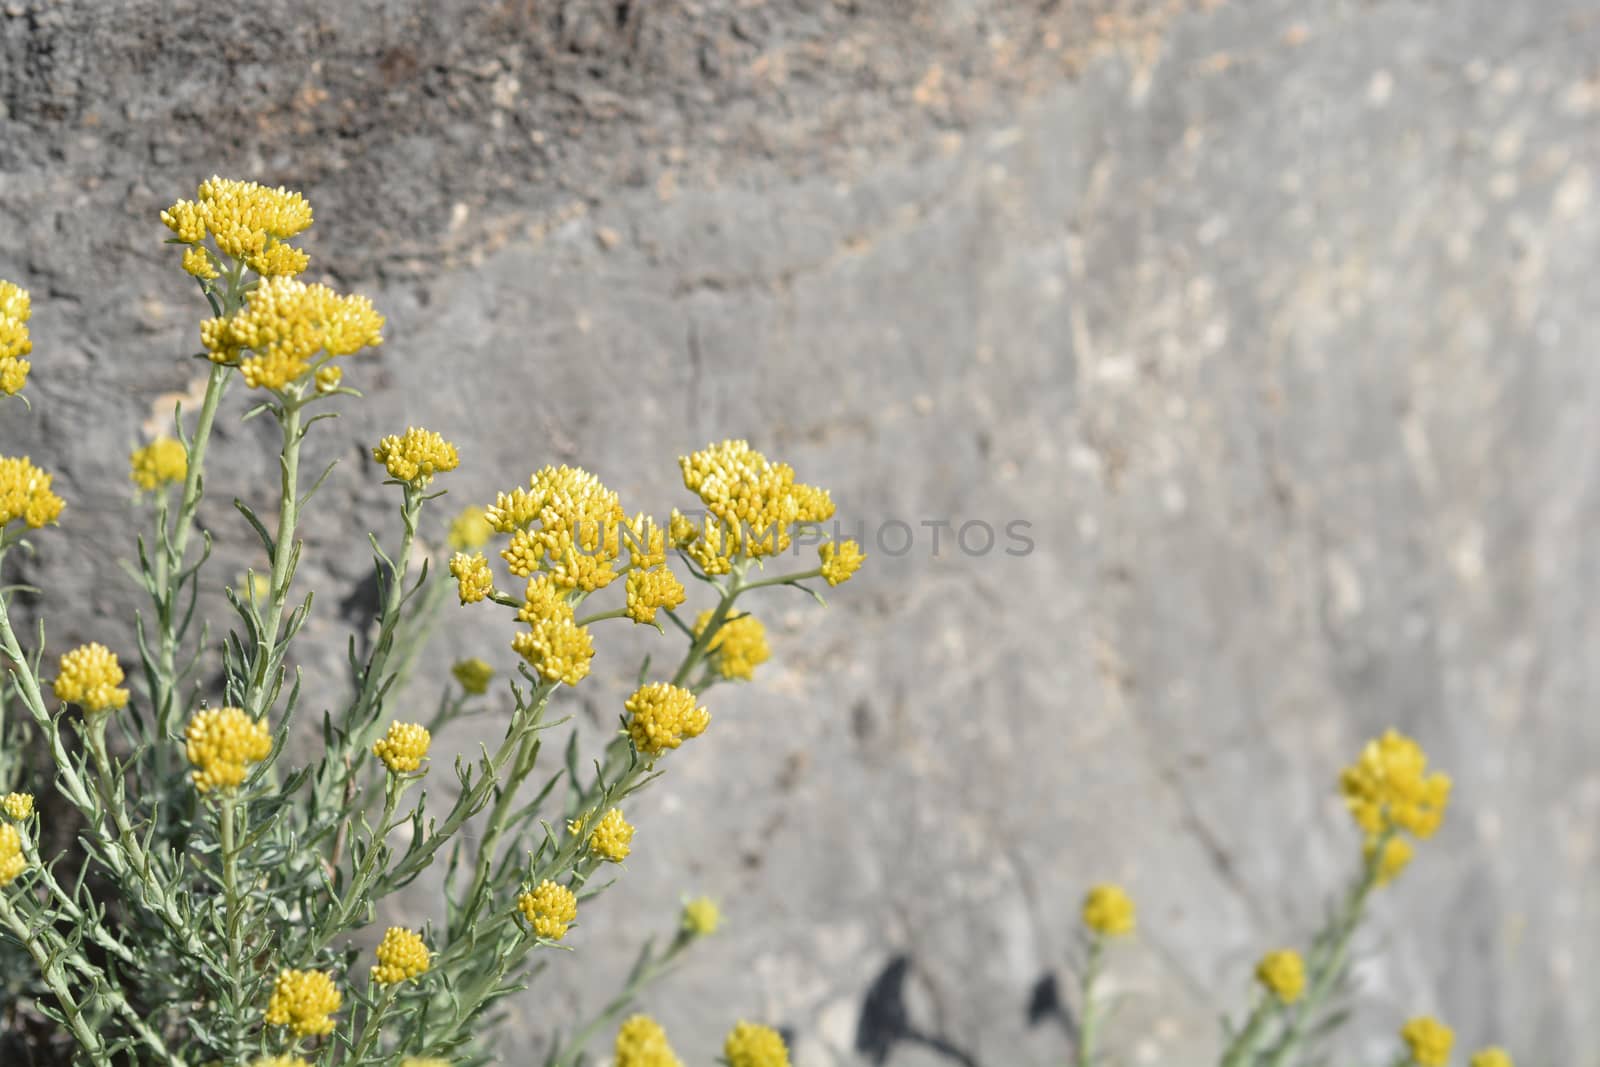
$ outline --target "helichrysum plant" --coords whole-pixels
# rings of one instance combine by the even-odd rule
[[[849,580],[864,559],[855,542],[823,539],[832,499],[743,441],[722,441],[679,461],[695,507],[657,524],[583,468],[545,465],[483,505],[434,516],[451,474],[467,460],[441,433],[411,426],[374,441],[370,455],[393,493],[396,533],[371,537],[380,599],[367,641],[350,641],[349,682],[330,693],[307,693],[294,654],[314,607],[295,584],[304,548],[296,530],[328,473],[311,465],[317,425],[357,397],[363,355],[384,343],[385,319],[366,298],[302,279],[310,258],[292,242],[313,223],[310,203],[291,191],[214,177],[160,215],[210,311],[198,331],[208,378],[197,413],[176,411],[171,431],[132,450],[129,472],[144,531],[129,547],[130,571],[149,603],[132,625],[75,648],[50,650],[42,623],[29,642],[13,628],[11,590],[0,595],[0,643],[9,676],[0,705],[0,935],[10,1020],[31,1003],[83,1063],[281,1067],[463,1067],[492,1061],[497,1002],[581,956],[584,926],[606,926],[600,895],[629,856],[650,843],[633,821],[650,800],[645,788],[713,726],[716,686],[750,678],[770,654],[754,595],[784,586],[811,592]],[[234,614],[231,629],[196,621],[212,537],[197,521],[219,403],[229,388],[248,391],[249,414],[276,424],[278,486],[269,500],[234,501],[239,519],[259,538],[266,566],[218,582]],[[591,1042],[614,1029],[618,1064],[678,1064],[659,1025],[631,1013],[640,994],[721,921],[715,903],[701,897],[664,916],[665,945],[646,944],[620,992],[591,1018],[551,1021],[547,1063],[576,1065]],[[566,690],[582,684],[608,627],[651,626],[680,650],[644,661],[604,749],[585,758],[574,730],[552,766],[543,756]],[[407,679],[437,615],[458,609],[499,612],[510,673],[477,656],[455,663],[447,689],[429,711]],[[72,520],[45,469],[0,457],[0,560],[48,526]],[[16,397],[30,374],[29,294],[0,280],[0,391]],[[443,885],[443,911],[433,922],[378,923],[378,906],[424,875]],[[731,1067],[783,1067],[789,1054],[775,1030],[739,1022],[723,1049]],[[475,753],[444,749],[440,732],[457,718],[500,707],[508,723],[498,742]],[[446,532],[448,578],[437,577],[419,537],[430,520]],[[317,743],[303,760],[284,746],[307,704],[325,711],[304,724]],[[52,854],[53,828],[78,835],[82,849]],[[30,775],[22,747],[45,754],[48,770]]]
[[[1226,1025],[1220,1067],[1280,1067],[1327,1062],[1326,1050],[1314,1047],[1342,1024],[1343,1014],[1331,1009],[1330,1000],[1349,977],[1351,946],[1374,892],[1394,881],[1413,859],[1412,842],[1430,839],[1443,822],[1453,784],[1447,774],[1429,771],[1427,757],[1418,742],[1391,729],[1365,745],[1356,760],[1339,774],[1339,792],[1362,838],[1358,870],[1327,923],[1306,948],[1280,947],[1264,953],[1255,966],[1252,1005],[1241,1023]],[[1107,1013],[1095,990],[1112,941],[1136,933],[1135,903],[1124,888],[1110,883],[1092,887],[1082,905],[1082,925],[1086,947],[1080,972],[1074,1067],[1102,1062],[1098,1031]],[[1400,1028],[1391,1067],[1448,1067],[1455,1039],[1452,1029],[1430,1016],[1409,1018]],[[1472,1054],[1469,1067],[1514,1067],[1506,1051],[1493,1046]]]

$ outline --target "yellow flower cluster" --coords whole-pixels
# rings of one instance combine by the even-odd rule
[[[310,1063],[302,1057],[290,1054],[282,1054],[261,1057],[251,1061],[250,1067],[311,1067]]]
[[[702,896],[688,901],[684,904],[680,918],[680,927],[686,932],[696,937],[709,936],[715,933],[720,924],[721,917],[719,908],[711,899]]]
[[[1369,837],[1363,847],[1364,862],[1375,871],[1375,878],[1378,885],[1386,885],[1401,873],[1409,864],[1413,857],[1413,849],[1409,840],[1397,836],[1388,838],[1383,845],[1381,857],[1378,850],[1379,838]]]
[[[708,574],[727,573],[732,559],[741,553],[751,558],[775,555],[789,549],[795,524],[823,522],[834,514],[834,505],[825,490],[796,482],[794,470],[786,464],[773,463],[743,440],[727,440],[679,459],[685,487],[697,494],[716,523],[708,523],[688,543],[678,542]],[[688,533],[680,524],[676,533]]]
[[[431,742],[430,732],[418,723],[390,722],[385,736],[373,744],[373,752],[392,773],[408,773],[417,771],[428,752]]]
[[[371,968],[372,981],[382,984],[398,983],[420,976],[428,971],[431,963],[431,953],[418,933],[401,927],[389,927],[375,952],[378,963]]]
[[[0,887],[8,886],[27,869],[28,863],[23,851],[21,834],[17,827],[9,823],[0,824]]]
[[[1130,934],[1136,929],[1136,909],[1133,901],[1123,888],[1114,884],[1104,883],[1092,887],[1084,901],[1082,909],[1082,920],[1086,927],[1096,934],[1102,936],[1120,936]]]
[[[21,821],[30,817],[34,810],[34,798],[32,794],[12,792],[0,799],[0,810],[3,810],[6,816],[14,820]]]
[[[619,809],[611,808],[597,823],[587,842],[589,850],[607,861],[619,863],[629,855],[635,828],[628,823]],[[582,826],[582,819],[576,821],[580,830]]]
[[[309,259],[303,251],[281,243],[311,227],[313,210],[300,193],[262,186],[252,182],[224,179],[215,176],[199,185],[196,200],[180,200],[161,214],[161,219],[183,244],[197,247],[210,234],[221,253],[245,262],[263,276],[294,275],[304,270]],[[185,255],[184,269],[199,277],[207,277],[191,254],[205,250],[192,247]],[[209,256],[204,262],[210,270]]]
[[[1440,825],[1450,795],[1451,779],[1443,773],[1427,774],[1427,757],[1417,742],[1391,729],[1378,739],[1368,742],[1357,761],[1341,773],[1340,787],[1353,818],[1368,835],[1378,835],[1391,830],[1403,830],[1423,839],[1430,837]]]
[[[457,580],[459,600],[463,605],[482,601],[493,592],[494,580],[486,558],[480,553],[455,552],[451,558],[449,565],[450,574]]]
[[[624,526],[642,539],[647,537],[642,516],[630,524],[616,495],[588,471],[565,466],[544,468],[530,477],[529,489],[497,494],[496,503],[487,509],[486,518],[496,532],[512,536],[502,555],[514,575],[527,578],[542,569],[562,590],[581,589],[587,593],[606,587],[617,575],[616,567],[624,544]]]
[[[125,677],[115,654],[99,643],[90,643],[71,650],[61,656],[53,690],[56,697],[63,702],[77,704],[85,713],[95,714],[125,707],[129,698],[128,690],[119,688]]]
[[[400,1067],[453,1067],[450,1061],[437,1057],[403,1057],[400,1062]]]
[[[658,682],[641,686],[625,701],[625,708],[630,714],[626,728],[636,749],[645,756],[654,757],[669,749],[676,749],[686,739],[697,737],[709,726],[710,715],[704,707],[697,707],[694,693],[674,685]]]
[[[724,1043],[724,1057],[730,1067],[789,1067],[789,1053],[781,1035],[771,1028],[757,1024],[741,1021],[727,1036]]]
[[[251,719],[245,711],[237,707],[203,708],[192,717],[186,728],[186,756],[194,768],[191,777],[198,790],[203,793],[219,788],[234,788],[244,781],[249,765],[265,759],[272,750],[272,738],[264,721]]]
[[[277,976],[264,1020],[271,1025],[288,1026],[297,1037],[320,1036],[331,1033],[334,1025],[331,1016],[341,1006],[342,996],[328,972],[286,969]]]
[[[460,463],[456,447],[436,432],[411,426],[403,435],[386,435],[373,450],[373,458],[383,465],[392,478],[419,486],[428,484],[435,474],[455,470]]]
[[[20,518],[30,527],[36,529],[55,522],[64,506],[62,499],[51,491],[52,476],[33,465],[28,458],[0,457],[0,529]]]
[[[1514,1067],[1512,1059],[1504,1049],[1497,1047],[1489,1047],[1479,1051],[1472,1056],[1469,1062],[1469,1067]]]
[[[490,682],[495,674],[493,667],[482,659],[474,657],[456,662],[452,667],[452,674],[467,694],[480,695],[486,693]]]
[[[746,613],[725,620],[710,640],[707,648],[712,657],[712,665],[719,675],[726,679],[751,680],[756,667],[768,660],[770,653],[763,624],[751,614]],[[697,637],[703,632],[713,616],[713,612],[708,610],[698,616],[693,629]]]
[[[830,586],[836,586],[848,580],[862,565],[866,557],[860,550],[859,544],[853,540],[846,540],[842,542],[831,542],[822,544],[819,548],[822,576]]]
[[[1400,1035],[1408,1049],[1412,1062],[1420,1067],[1447,1067],[1454,1041],[1454,1035],[1451,1029],[1432,1017],[1420,1017],[1409,1020],[1402,1028]]]
[[[1284,1005],[1294,1004],[1303,994],[1307,983],[1303,959],[1300,954],[1292,950],[1285,949],[1270,952],[1261,959],[1256,970],[1256,976],[1263,986]]]
[[[619,1029],[615,1043],[613,1067],[683,1067],[682,1063],[670,1046],[664,1029],[652,1019],[643,1015],[635,1015],[624,1022]]]
[[[576,624],[572,606],[552,575],[539,574],[529,579],[518,618],[530,625],[530,630],[517,633],[511,647],[548,681],[558,681],[573,686],[587,676],[594,651],[590,630]]]
[[[0,279],[0,391],[7,395],[15,395],[24,387],[31,365],[24,357],[32,351],[32,344],[27,324],[31,314],[31,300],[28,292],[13,283]]]
[[[637,623],[648,624],[653,623],[658,609],[675,609],[683,603],[686,595],[683,585],[664,564],[647,570],[630,570],[626,582],[626,614]]]
[[[538,936],[551,940],[563,939],[570,923],[575,920],[577,912],[577,899],[571,890],[546,878],[532,891],[522,893],[518,899],[519,910]]]
[[[484,507],[470,506],[462,510],[451,523],[448,534],[448,543],[452,549],[459,551],[470,551],[478,549],[486,545],[495,531],[489,522]]]
[[[250,293],[246,307],[231,317],[211,319],[202,324],[202,340],[214,362],[239,366],[249,387],[281,390],[313,368],[320,352],[330,357],[346,356],[381,343],[384,318],[365,297],[342,295],[320,284],[307,284],[288,277],[269,277]],[[241,355],[246,349],[254,354],[246,358]]]
[[[130,457],[130,478],[141,490],[152,491],[163,485],[184,481],[187,474],[187,451],[180,442],[170,437],[160,436],[146,445],[133,451]]]

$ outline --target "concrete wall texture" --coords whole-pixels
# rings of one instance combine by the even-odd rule
[[[387,344],[349,369],[369,398],[320,431],[320,452],[345,459],[306,531],[312,581],[346,592],[367,573],[362,531],[393,503],[360,450],[409,422],[445,431],[465,457],[452,499],[481,500],[547,462],[579,462],[656,515],[684,501],[673,457],[712,439],[743,435],[833,491],[843,516],[916,526],[913,551],[875,556],[823,614],[802,597],[770,599],[776,661],[753,686],[718,693],[716,727],[659,785],[622,883],[597,907],[578,948],[513,1009],[531,1033],[610,988],[638,935],[661,926],[682,890],[720,897],[729,927],[648,1002],[686,1056],[707,1063],[724,1028],[741,1014],[790,1028],[799,1065],[1063,1062],[1067,1039],[1047,1007],[1089,882],[1122,879],[1142,902],[1142,936],[1116,958],[1124,1006],[1110,1037],[1132,1064],[1202,1063],[1261,950],[1305,939],[1359,847],[1331,785],[1362,740],[1392,723],[1414,734],[1458,781],[1453,811],[1362,939],[1350,1058],[1376,1063],[1405,1015],[1437,1010],[1469,1046],[1497,1039],[1531,1064],[1600,1064],[1593,961],[1600,953],[1599,569],[1587,547],[1600,514],[1597,222],[1600,7],[1592,2],[876,0],[254,3],[0,2],[0,274],[34,290],[34,414],[6,419],[3,447],[53,467],[71,510],[29,572],[51,595],[54,642],[90,636],[127,611],[126,452],[195,380],[197,301],[155,214],[213,172],[299,187],[317,208],[312,274],[367,293],[390,318]],[[249,558],[227,500],[262,492],[265,427],[224,421],[207,518],[227,560]],[[969,555],[918,523],[1027,520],[1034,551]],[[634,661],[604,642],[581,706],[608,721]],[[439,653],[482,652],[509,666],[503,630],[453,614]],[[309,631],[333,663],[353,618],[334,596]]]

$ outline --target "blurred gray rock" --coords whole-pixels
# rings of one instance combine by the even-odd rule
[[[307,577],[326,590],[302,655],[313,671],[335,661],[360,606],[338,607],[368,568],[362,531],[394,505],[362,453],[380,433],[425,423],[461,445],[451,501],[483,500],[547,462],[580,462],[654,514],[684,502],[673,457],[712,439],[743,435],[833,492],[843,518],[911,524],[915,545],[901,556],[869,543],[870,567],[821,610],[778,592],[762,604],[778,653],[753,686],[715,692],[715,726],[657,787],[622,883],[587,915],[577,954],[514,1006],[531,1031],[606,992],[639,935],[670,925],[680,892],[722,899],[728,927],[648,1002],[686,1056],[704,1063],[739,1015],[792,1029],[798,1064],[1063,1063],[1068,1047],[1048,979],[1065,989],[1079,894],[1102,877],[1125,881],[1142,904],[1142,936],[1114,960],[1124,1007],[1111,1037],[1132,1064],[1203,1063],[1218,1011],[1240,1008],[1257,954],[1306,939],[1359,849],[1331,785],[1362,739],[1393,723],[1415,734],[1459,785],[1447,827],[1380,903],[1364,948],[1351,1055],[1377,1062],[1405,1016],[1431,1010],[1458,1025],[1464,1048],[1499,1040],[1527,1063],[1600,1064],[1593,961],[1600,953],[1598,572],[1589,540],[1600,516],[1595,189],[1600,9],[1582,0],[1505,3],[901,0],[254,3],[10,1],[0,8],[0,274],[34,290],[34,413],[7,415],[3,446],[54,468],[70,507],[30,575],[50,592],[53,644],[104,634],[134,601],[116,559],[130,552],[125,454],[200,377],[194,324],[202,311],[155,214],[213,172],[296,186],[316,205],[312,274],[369,293],[390,317],[389,342],[349,370],[369,398],[318,430],[321,454],[345,459],[307,525]],[[207,510],[229,580],[250,546],[228,503],[273,478],[261,425],[223,423]],[[599,723],[615,714],[638,643],[609,637],[579,697]],[[924,523],[1030,523],[1031,554],[969,553]],[[473,651],[510,665],[504,629],[465,611],[443,632],[438,660]]]

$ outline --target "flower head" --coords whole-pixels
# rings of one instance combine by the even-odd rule
[[[770,653],[763,624],[751,614],[746,613],[724,620],[706,647],[711,654],[713,667],[724,679],[751,680],[756,667],[768,660]],[[713,613],[708,610],[699,615],[694,626],[696,636],[700,635],[710,623]]]
[[[8,886],[27,869],[28,862],[23,852],[22,837],[16,826],[10,823],[2,823],[0,827],[0,887]]]
[[[563,590],[580,589],[588,593],[603,588],[615,579],[625,540],[623,529],[629,525],[617,495],[592,474],[576,467],[545,467],[531,476],[528,489],[497,494],[496,503],[486,510],[486,518],[495,531],[512,535],[502,554],[513,574],[526,578],[542,570]]]
[[[1293,1004],[1303,995],[1306,983],[1306,977],[1303,960],[1299,953],[1288,949],[1270,952],[1263,957],[1257,966],[1256,975],[1258,981],[1284,1005]]]
[[[23,389],[30,367],[29,361],[23,358],[33,350],[27,324],[31,314],[31,300],[28,292],[11,282],[0,280],[0,391],[7,395],[14,395]]]
[[[212,255],[207,248],[199,246],[191,246],[182,255],[181,266],[185,272],[202,281],[213,280],[220,276]]]
[[[251,1067],[311,1067],[310,1063],[302,1057],[290,1054],[262,1056],[249,1062]]]
[[[35,802],[33,795],[28,793],[11,792],[0,799],[0,808],[6,816],[13,820],[20,821],[27,819],[33,814]]]
[[[92,643],[75,648],[62,655],[53,688],[55,696],[64,702],[76,704],[87,714],[96,714],[125,707],[130,696],[127,689],[118,688],[124,680],[124,674],[115,654],[99,643]]]
[[[591,634],[587,628],[576,625],[572,620],[559,618],[534,624],[532,630],[518,633],[513,639],[512,648],[548,681],[558,681],[571,687],[587,676],[594,651]]]
[[[1408,1049],[1412,1062],[1420,1067],[1446,1067],[1454,1042],[1453,1030],[1431,1017],[1418,1017],[1410,1020],[1403,1026],[1400,1035]]]
[[[796,482],[794,470],[785,463],[773,463],[743,440],[726,440],[679,459],[685,487],[699,496],[708,512],[719,520],[725,537],[721,555],[740,551],[752,558],[779,554],[789,548],[795,524],[822,522],[833,515],[833,506],[826,491]],[[704,538],[712,528],[709,523],[700,536]]]
[[[0,529],[19,518],[33,529],[55,522],[63,508],[63,500],[51,491],[52,476],[33,465],[28,458],[0,457]]]
[[[392,773],[408,773],[417,771],[429,750],[431,738],[428,730],[417,723],[390,722],[386,735],[373,744],[373,752]]]
[[[457,580],[459,600],[463,605],[481,601],[488,597],[494,588],[494,579],[486,558],[480,553],[456,552],[451,558],[449,566],[451,575]]]
[[[312,209],[300,193],[216,176],[200,184],[195,201],[180,200],[161,213],[161,218],[180,243],[195,246],[211,235],[221,253],[244,262],[262,275],[299,273],[307,265],[305,253],[280,243],[305,231],[312,223]],[[185,268],[190,267],[186,253]]]
[[[1103,883],[1093,887],[1086,896],[1082,908],[1083,924],[1098,936],[1120,936],[1132,933],[1136,926],[1136,909],[1133,901],[1123,888],[1115,884]]]
[[[577,902],[575,894],[569,889],[550,880],[546,879],[531,891],[522,893],[518,899],[519,910],[538,936],[551,940],[563,939],[570,923],[575,920],[577,912]]]
[[[630,714],[627,724],[627,731],[636,749],[649,757],[656,757],[666,750],[679,747],[683,740],[699,736],[709,726],[710,716],[705,707],[696,707],[696,696],[690,691],[670,684],[657,682],[642,686],[629,697],[624,706]]]
[[[819,546],[822,575],[830,586],[836,586],[846,581],[860,568],[866,557],[860,550],[859,544],[853,540],[847,540],[840,542],[828,542]]]
[[[601,818],[588,838],[587,844],[590,851],[605,860],[619,863],[629,855],[635,828],[627,822],[619,809],[612,808]],[[582,820],[577,820],[580,830],[582,826]]]
[[[323,285],[304,283],[289,277],[269,277],[249,294],[247,306],[229,318],[214,318],[202,324],[202,340],[214,362],[238,366],[249,387],[281,390],[317,367],[320,354],[330,357],[344,356],[381,344],[384,319],[365,297],[342,295]]]
[[[402,927],[389,927],[375,952],[378,963],[371,968],[372,981],[382,984],[398,983],[420,976],[429,970],[431,959],[431,953],[419,934]]]
[[[452,667],[452,674],[467,694],[480,695],[486,692],[495,672],[492,666],[482,659],[476,657],[457,661]]]
[[[680,929],[696,937],[708,936],[715,933],[720,924],[721,918],[719,907],[710,898],[702,896],[687,901],[683,906],[680,917]]]
[[[164,485],[183,481],[187,474],[187,452],[182,443],[169,437],[160,436],[146,445],[133,451],[130,457],[130,479],[141,489],[148,491],[154,490]]]
[[[450,525],[448,535],[448,542],[451,548],[460,551],[471,551],[487,545],[495,530],[488,520],[485,508],[470,505],[457,515]]]
[[[402,435],[390,435],[383,438],[373,450],[373,459],[384,465],[390,476],[397,480],[419,486],[426,485],[435,474],[452,471],[460,464],[456,447],[434,431],[411,427]]]
[[[244,782],[249,765],[265,759],[272,750],[272,737],[264,721],[251,719],[245,711],[237,707],[203,708],[191,718],[186,730],[186,756],[195,769],[190,775],[198,790],[203,793],[219,788],[233,788]]]
[[[630,570],[626,582],[626,614],[637,623],[649,624],[654,622],[657,610],[662,608],[675,609],[685,601],[685,591],[683,585],[664,564],[647,570]]]
[[[671,1048],[664,1029],[652,1019],[643,1015],[635,1015],[622,1023],[616,1038],[614,1054],[614,1067],[682,1067],[682,1063]]]
[[[773,1029],[741,1020],[727,1036],[724,1043],[724,1056],[730,1067],[789,1067],[788,1050],[781,1036]]]
[[[1415,741],[1391,729],[1379,738],[1368,742],[1357,761],[1341,772],[1340,787],[1353,818],[1368,835],[1376,835],[1392,829],[1404,830],[1422,839],[1430,838],[1441,823],[1451,790],[1451,779],[1443,773],[1427,774],[1427,756]]]
[[[331,1033],[334,1025],[331,1016],[342,1004],[342,996],[328,972],[287,969],[278,973],[264,1019],[270,1025],[287,1026],[297,1037],[320,1036]]]
[[[1413,857],[1413,846],[1405,837],[1390,836],[1384,842],[1380,856],[1378,847],[1380,838],[1369,837],[1364,845],[1363,852],[1365,864],[1375,867],[1375,882],[1380,886],[1388,884],[1408,866]]]
[[[1514,1067],[1512,1059],[1504,1049],[1497,1047],[1487,1047],[1475,1053],[1469,1061],[1469,1067]]]

